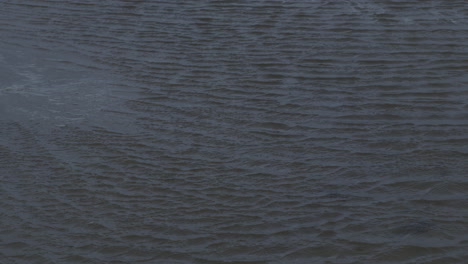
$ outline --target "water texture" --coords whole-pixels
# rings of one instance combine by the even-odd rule
[[[357,263],[464,263],[468,248],[468,205],[466,196],[468,163],[468,3],[460,0],[402,1],[398,0],[314,1],[241,1],[219,0],[176,1],[85,0],[81,1],[7,0],[0,2],[0,263],[323,263],[342,264]]]

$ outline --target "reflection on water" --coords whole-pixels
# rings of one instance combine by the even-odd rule
[[[0,259],[2,263],[435,263],[461,263],[468,238],[465,179],[468,138],[466,76],[467,10],[463,1],[254,1],[150,1],[26,1],[1,3],[0,80],[0,217]]]

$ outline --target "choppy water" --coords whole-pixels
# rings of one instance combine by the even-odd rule
[[[393,263],[464,263],[468,246],[467,160],[468,156],[468,4],[464,1],[400,1],[396,0],[316,1],[235,1],[225,0],[163,1],[85,0],[81,1],[5,0],[0,3],[0,263]]]

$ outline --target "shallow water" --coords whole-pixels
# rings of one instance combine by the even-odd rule
[[[468,9],[464,1],[221,1],[41,1],[25,0],[0,2],[0,223],[0,263],[455,263],[462,263],[468,246],[467,166],[468,150],[468,96],[466,70],[468,66]]]

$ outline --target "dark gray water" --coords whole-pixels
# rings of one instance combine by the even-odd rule
[[[0,7],[0,263],[350,263],[465,263],[468,250],[468,111],[468,4],[461,0],[406,1],[392,0],[240,1],[220,0],[174,1],[87,0],[77,1],[4,0]]]

